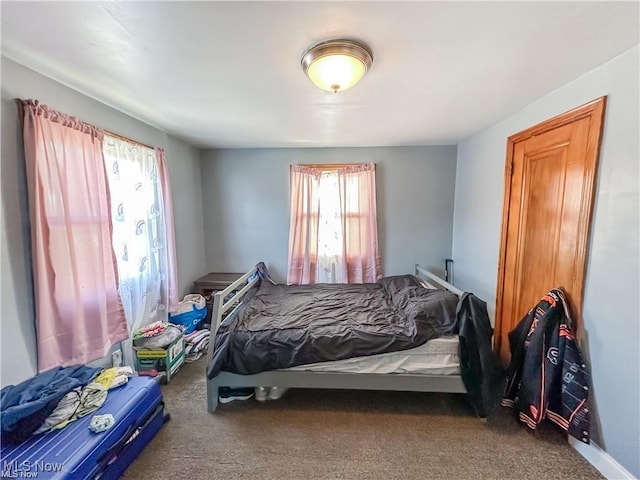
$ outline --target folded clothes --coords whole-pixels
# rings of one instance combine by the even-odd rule
[[[197,330],[185,336],[185,348],[186,362],[192,362],[200,358],[208,348],[209,344],[210,334],[210,330]]]

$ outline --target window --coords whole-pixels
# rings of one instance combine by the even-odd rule
[[[105,136],[104,153],[110,192],[113,229],[113,245],[116,256],[120,281],[128,281],[148,272],[153,275],[159,270],[156,245],[162,242],[159,238],[162,229],[158,228],[159,207],[162,197],[157,180],[157,163],[154,150],[142,147],[111,137]]]
[[[315,283],[347,283],[343,278],[341,266],[344,260],[343,256],[344,250],[343,246],[344,240],[341,215],[340,194],[338,182],[338,176],[336,172],[323,172],[320,177],[318,190],[319,196],[318,246],[316,276]]]
[[[110,193],[112,224],[112,242],[118,270],[119,290],[127,321],[132,331],[155,320],[166,320],[169,305],[173,302],[169,299],[169,284],[174,273],[170,256],[173,243],[167,239],[172,230],[172,221],[168,221],[165,214],[166,197],[159,173],[160,165],[157,151],[139,144],[108,135],[104,136],[103,151]],[[123,349],[127,365],[132,363],[131,349],[127,344]]]
[[[380,264],[378,251],[375,188],[375,166],[370,163],[337,168],[333,166],[310,167],[299,165],[291,165],[291,214],[288,283],[351,283],[376,281],[380,276]]]

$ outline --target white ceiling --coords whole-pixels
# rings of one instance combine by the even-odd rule
[[[210,2],[2,2],[2,54],[139,119],[185,139],[198,147],[307,147],[454,144],[499,120],[639,43],[639,2]],[[304,50],[318,41],[345,36],[366,41],[374,52],[374,66],[363,80],[350,90],[336,94],[320,91],[304,76],[299,63]]]

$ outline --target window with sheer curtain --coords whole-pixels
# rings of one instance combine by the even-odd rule
[[[288,283],[363,283],[376,281],[381,275],[377,238],[377,229],[375,187],[375,164],[356,164],[338,168],[329,165],[322,167],[311,167],[300,165],[291,165],[291,205]]]
[[[110,193],[112,224],[112,242],[117,264],[120,295],[128,324],[132,331],[155,320],[166,320],[169,306],[176,304],[173,254],[173,222],[170,215],[170,190],[163,185],[163,150],[144,147],[139,144],[105,134],[103,145],[104,158]],[[130,339],[122,344],[126,363],[130,365],[134,362]]]
[[[20,100],[18,104],[22,126],[29,198],[36,318],[36,337],[39,372],[55,367],[85,363],[104,357],[117,342],[122,342],[126,364],[133,365],[130,331],[155,319],[166,319],[167,313],[177,302],[175,247],[171,194],[164,150],[149,148],[105,134],[104,130],[33,100]]]

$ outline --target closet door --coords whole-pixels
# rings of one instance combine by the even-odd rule
[[[496,314],[496,350],[505,366],[510,360],[508,333],[548,290],[557,287],[564,288],[575,319],[579,321],[581,313],[587,245],[594,193],[594,185],[606,96],[595,101],[516,134],[508,139],[500,259],[499,263]]]

